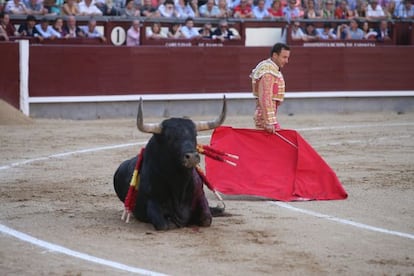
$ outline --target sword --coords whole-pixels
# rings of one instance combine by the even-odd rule
[[[296,145],[292,142],[280,134],[276,131],[274,131],[274,135],[275,134],[284,141],[291,145],[292,146],[297,149],[298,148],[297,145]]]

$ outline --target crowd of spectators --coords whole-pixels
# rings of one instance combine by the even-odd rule
[[[239,39],[237,32],[228,28],[227,19],[234,18],[259,20],[268,19],[280,19],[292,23],[291,35],[292,39],[308,41],[323,39],[369,39],[373,38],[385,40],[390,37],[390,30],[384,27],[389,19],[414,19],[414,0],[0,0],[0,39],[6,39],[10,36],[20,35],[54,39],[54,38],[79,36],[88,37],[99,37],[103,42],[106,38],[97,30],[94,16],[119,16],[131,19],[131,28],[137,24],[136,20],[140,17],[153,18],[172,18],[185,20],[184,24],[173,24],[168,31],[164,31],[160,23],[155,23],[150,29],[145,31],[147,38],[186,38]],[[66,32],[62,30],[73,24],[76,16],[90,16],[91,18],[87,25]],[[220,19],[219,24],[215,28],[208,22],[200,28],[194,28],[194,18]],[[10,15],[27,15],[27,20],[17,31],[10,22]],[[316,28],[312,22],[303,27],[297,22],[303,19],[319,19],[326,20],[326,24],[321,28]],[[336,19],[347,20],[350,24],[339,24],[334,27],[329,25],[331,21]],[[368,21],[375,21],[380,22],[375,30],[364,25]],[[55,16],[54,22],[49,22],[46,18],[36,22],[36,16],[44,17],[49,15]],[[63,23],[63,17],[68,21]],[[382,27],[381,34],[377,33]]]
[[[294,41],[303,41],[310,42],[314,41],[333,40],[339,39],[344,40],[373,40],[381,42],[392,40],[392,31],[388,25],[388,21],[384,19],[376,23],[376,27],[370,28],[368,21],[364,21],[360,25],[356,19],[350,19],[349,24],[339,24],[335,27],[329,22],[325,22],[321,28],[317,28],[312,22],[308,22],[303,29],[299,22],[295,21],[292,26],[291,33],[291,39]]]
[[[297,19],[310,19],[314,18],[329,19],[352,19],[356,18],[371,19],[414,18],[414,9],[413,0],[0,0],[0,11],[10,14],[31,15],[82,16],[98,15],[103,16],[146,17],[186,18],[190,17],[195,18],[199,17],[206,18],[248,18],[260,20],[265,19],[284,19],[290,22]]]
[[[40,42],[46,39],[53,40],[59,38],[97,38],[105,43],[106,37],[98,30],[96,21],[92,16],[86,25],[78,26],[75,16],[71,15],[67,17],[65,23],[62,17],[56,17],[51,23],[47,17],[43,17],[38,21],[34,15],[28,15],[24,23],[21,24],[17,29],[10,21],[10,14],[0,13],[0,40],[9,40],[10,37],[30,37],[38,39]]]

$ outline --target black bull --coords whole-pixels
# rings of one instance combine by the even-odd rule
[[[196,149],[197,142],[196,137],[198,131],[213,129],[221,125],[225,118],[226,112],[226,100],[223,98],[223,107],[220,116],[214,121],[193,122],[192,120],[184,118],[172,118],[164,120],[161,124],[144,124],[142,113],[142,100],[140,101],[137,119],[137,126],[140,131],[153,134],[146,146],[144,151],[137,199],[133,214],[140,221],[151,223],[158,230],[163,230],[191,225],[210,226],[212,222],[212,215],[220,213],[219,208],[210,208],[204,193],[202,180],[195,170],[195,166],[200,162],[200,157]],[[120,200],[124,203],[129,187],[131,178],[137,161],[137,156],[123,162],[114,174],[114,188]]]

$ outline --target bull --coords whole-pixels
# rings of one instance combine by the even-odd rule
[[[153,134],[147,144],[143,153],[142,165],[140,171],[140,177],[135,207],[132,212],[135,218],[143,222],[150,223],[158,230],[165,230],[193,225],[207,227],[211,225],[213,215],[218,215],[224,211],[219,207],[209,207],[203,188],[203,182],[195,168],[200,162],[200,157],[197,151],[197,131],[211,130],[221,125],[226,117],[226,99],[223,97],[223,104],[221,113],[215,120],[194,122],[187,118],[169,118],[158,124],[144,123],[142,111],[142,98],[139,104],[137,119],[137,128],[142,132]],[[128,192],[130,182],[138,157],[137,156],[121,163],[114,175],[114,189],[119,199],[124,202]]]

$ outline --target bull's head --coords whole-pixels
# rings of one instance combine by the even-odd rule
[[[160,134],[162,130],[162,124],[160,123],[145,123],[144,125],[143,119],[142,108],[143,102],[142,98],[140,98],[139,109],[138,107],[137,124],[137,128],[142,132],[147,133]],[[215,128],[219,126],[223,123],[225,119],[227,106],[226,105],[226,99],[224,95],[223,100],[223,104],[221,113],[219,117],[214,120],[210,121],[198,121],[194,122],[196,126],[196,130],[199,131],[210,130]]]
[[[181,118],[171,118],[160,123],[143,123],[142,106],[142,98],[140,100],[137,118],[137,128],[142,132],[151,133],[157,136],[156,140],[158,144],[158,147],[164,147],[165,152],[170,152],[169,157],[174,158],[179,162],[172,162],[177,165],[178,163],[187,168],[191,168],[197,165],[200,161],[200,157],[196,149],[197,140],[196,139],[197,131],[200,131],[213,129],[221,125],[225,119],[226,111],[226,100],[224,96],[222,110],[220,115],[217,119],[210,121],[193,121],[189,119]]]

